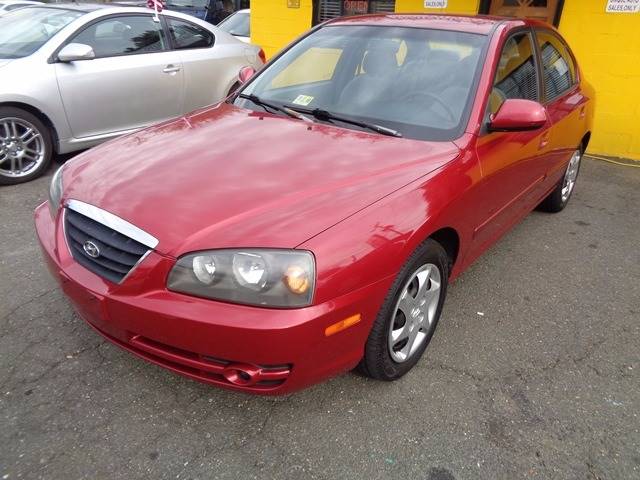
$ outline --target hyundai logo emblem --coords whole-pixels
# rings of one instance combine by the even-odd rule
[[[85,253],[89,256],[93,258],[97,258],[100,254],[100,250],[98,246],[92,241],[91,240],[87,240],[83,245],[83,249]]]

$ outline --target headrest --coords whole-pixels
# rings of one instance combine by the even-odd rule
[[[390,71],[390,70],[398,67],[397,59],[396,55],[399,47],[399,44],[390,40],[375,40],[369,43],[366,55],[363,61],[364,70],[367,74],[376,75],[381,75]]]

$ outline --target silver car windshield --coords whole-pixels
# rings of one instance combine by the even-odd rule
[[[392,129],[409,138],[425,140],[451,140],[457,137],[465,127],[475,87],[479,62],[484,55],[487,37],[483,35],[443,30],[381,26],[327,26],[306,37],[273,62],[242,90],[243,98],[238,97],[235,101],[237,105],[258,111],[264,109],[245,97],[251,95],[274,104],[287,106],[303,113],[316,113],[316,118],[327,118],[323,111]],[[346,128],[359,128],[336,120],[331,122]]]
[[[14,59],[29,56],[40,48],[59,31],[71,22],[85,13],[81,12],[54,8],[34,7],[29,7],[14,11],[0,18],[0,59]]]

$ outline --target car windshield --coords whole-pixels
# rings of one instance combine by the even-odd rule
[[[249,37],[250,35],[250,14],[246,12],[237,12],[226,19],[218,25],[220,29],[236,36]]]
[[[395,130],[405,137],[424,140],[451,140],[460,135],[468,117],[479,61],[483,54],[487,38],[483,35],[441,30],[383,26],[327,26],[303,39],[270,65],[241,92],[245,98],[236,97],[235,105],[256,110],[264,109],[245,96],[253,95],[264,101],[293,108],[303,113],[318,109],[345,117]],[[332,121],[346,128],[362,128],[341,122]]]
[[[12,12],[0,18],[0,59],[13,59],[29,56],[40,48],[59,31],[71,22],[82,15],[82,12],[54,8],[36,7],[27,7]]]

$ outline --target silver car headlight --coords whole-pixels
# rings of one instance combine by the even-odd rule
[[[51,214],[52,218],[55,219],[59,210],[61,199],[63,192],[63,177],[62,173],[65,165],[61,165],[54,174],[51,181],[49,191],[49,207]]]
[[[180,257],[170,273],[167,286],[170,290],[202,297],[235,303],[280,308],[296,308],[308,306],[312,302],[315,285],[315,260],[311,252],[300,250],[266,249],[225,249],[196,252]]]

